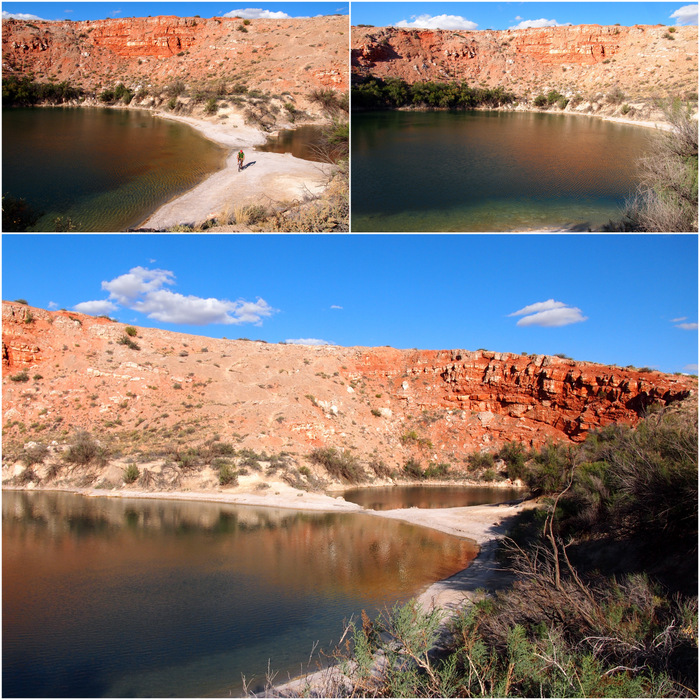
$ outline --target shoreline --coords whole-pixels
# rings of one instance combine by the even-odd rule
[[[194,226],[226,214],[232,214],[235,208],[254,203],[268,204],[284,201],[302,202],[306,197],[320,194],[325,187],[330,168],[327,164],[299,159],[288,153],[275,153],[254,150],[256,146],[266,143],[268,133],[243,125],[240,119],[232,119],[226,125],[213,123],[202,119],[153,111],[155,117],[185,123],[209,140],[229,150],[223,168],[211,174],[196,186],[161,205],[134,229],[167,229],[182,225]],[[243,172],[238,172],[236,150],[242,149],[246,155]]]

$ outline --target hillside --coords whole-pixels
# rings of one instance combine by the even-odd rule
[[[176,81],[182,81],[188,89],[215,83],[224,86],[222,95],[235,86],[239,94],[245,89],[276,95],[289,92],[297,107],[304,109],[311,107],[306,95],[313,90],[328,89],[346,93],[348,87],[347,49],[349,28],[347,16],[331,16],[300,19],[257,19],[244,21],[237,18],[181,18],[172,16],[70,22],[2,20],[2,41],[3,77],[33,75],[38,82],[69,82],[90,91],[113,88],[120,82],[133,92],[145,91],[155,95]]]
[[[586,111],[597,111],[603,98],[612,92],[616,95],[615,107],[623,103],[647,102],[654,98],[678,97],[697,102],[698,60],[698,27],[580,25],[544,28],[495,31],[409,30],[391,27],[379,28],[360,26],[352,28],[352,80],[359,80],[371,75],[380,78],[395,77],[411,84],[420,81],[465,81],[473,87],[502,87],[513,92],[521,99],[530,99],[553,90],[560,92],[580,106],[592,106]]]
[[[471,452],[493,452],[510,440],[538,448],[548,440],[582,441],[590,430],[618,421],[634,424],[650,405],[673,403],[696,392],[696,378],[628,368],[611,367],[555,357],[463,350],[425,350],[272,344],[253,340],[212,339],[147,328],[128,329],[121,323],[65,311],[50,312],[14,302],[3,302],[3,480],[16,474],[16,463],[28,443],[51,444],[59,454],[79,430],[87,431],[123,460],[156,461],[222,442],[269,456],[289,453],[297,465],[308,465],[306,458],[314,448],[335,448],[357,456],[363,464],[382,460],[389,469],[399,469],[411,457],[423,465],[445,463],[462,470]],[[313,472],[326,476],[321,468],[311,464]]]

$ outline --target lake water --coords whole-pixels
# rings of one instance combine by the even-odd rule
[[[3,617],[2,640],[2,696],[65,697],[240,696],[242,673],[255,688],[264,680],[268,659],[282,681],[305,665],[315,641],[328,651],[343,633],[343,620],[412,597],[433,582],[465,568],[477,552],[473,543],[427,529],[363,514],[332,514],[190,502],[85,497],[62,493],[4,492],[2,497]]]
[[[324,130],[321,126],[305,125],[292,130],[281,130],[273,136],[269,137],[265,144],[256,147],[256,150],[279,153],[289,153],[298,158],[319,162],[324,160],[322,154],[314,147],[321,138]]]
[[[342,494],[344,499],[362,506],[363,508],[375,510],[387,510],[399,508],[452,508],[504,502],[522,497],[527,493],[523,489],[481,486],[451,486],[396,485],[392,486],[349,489]]]
[[[69,217],[79,231],[121,231],[138,226],[162,204],[198,184],[209,174],[223,167],[227,151],[202,136],[188,125],[156,117],[147,111],[98,108],[3,109],[2,194],[25,199],[34,212],[43,214],[31,231],[56,231],[54,222],[57,217]]]
[[[468,111],[452,112],[365,112],[352,115],[352,231],[499,231],[590,226],[594,230],[612,219],[619,219],[621,207],[636,187],[636,160],[646,151],[655,135],[652,130],[580,116],[554,114]]]

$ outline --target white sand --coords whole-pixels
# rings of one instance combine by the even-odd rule
[[[214,123],[189,117],[158,113],[159,117],[184,122],[201,132],[205,137],[232,150],[223,169],[213,174],[193,189],[162,206],[142,224],[141,228],[168,229],[181,224],[197,225],[228,212],[233,213],[234,206],[246,204],[259,204],[267,206],[275,202],[285,202],[302,201],[306,195],[317,195],[323,190],[328,178],[329,166],[296,158],[289,154],[283,154],[255,151],[254,147],[265,142],[266,134],[243,123],[241,119],[233,116],[225,123]],[[238,173],[236,153],[243,148],[246,157],[244,170]]]

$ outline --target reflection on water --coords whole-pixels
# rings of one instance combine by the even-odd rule
[[[424,486],[418,485],[402,486],[375,487],[351,489],[343,493],[344,499],[362,506],[363,508],[375,510],[387,510],[401,508],[452,508],[504,502],[522,497],[525,493],[522,489],[472,486]]]
[[[619,209],[635,188],[636,161],[656,135],[650,130],[591,118],[552,114],[483,112],[394,112],[352,115],[352,209],[353,231],[500,231],[553,226],[567,227],[587,223],[596,227],[619,215]]]
[[[269,137],[266,143],[257,147],[258,150],[279,153],[289,153],[298,158],[314,161],[324,161],[323,157],[317,146],[324,131],[323,127],[308,125],[291,130],[281,130],[273,136]]]
[[[3,696],[192,696],[240,694],[241,673],[263,680],[268,658],[276,669],[297,673],[316,641],[326,648],[342,634],[342,619],[411,597],[434,581],[462,570],[477,553],[472,543],[425,529],[360,514],[330,514],[216,504],[80,497],[69,493],[3,493]]]
[[[2,171],[3,193],[25,199],[34,212],[43,214],[32,230],[55,231],[55,217],[69,217],[80,231],[121,231],[138,225],[161,204],[194,186],[225,163],[226,150],[202,136],[188,125],[156,117],[147,111],[98,108],[14,108],[3,110],[2,130],[3,136]]]

